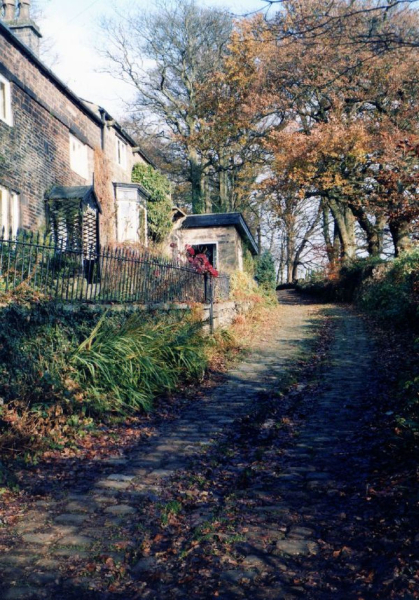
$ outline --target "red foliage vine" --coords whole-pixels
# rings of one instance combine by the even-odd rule
[[[201,273],[207,273],[214,277],[218,277],[219,275],[218,271],[212,266],[208,259],[206,255],[202,253],[197,254],[192,246],[186,244],[186,249],[187,259],[189,263],[196,272]]]

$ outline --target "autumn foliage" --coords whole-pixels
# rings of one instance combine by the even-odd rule
[[[211,160],[213,169],[228,172],[234,181],[228,197],[237,199],[241,192],[249,198],[245,209],[263,221],[261,214],[268,210],[286,238],[296,234],[282,217],[284,198],[297,204],[311,198],[311,217],[306,220],[305,229],[310,239],[322,232],[324,249],[331,264],[353,260],[361,249],[372,255],[380,255],[386,243],[392,242],[395,255],[411,247],[417,231],[418,207],[418,118],[419,66],[414,45],[390,41],[390,32],[396,32],[401,39],[409,39],[419,28],[418,16],[415,11],[395,6],[384,13],[368,0],[326,2],[322,0],[286,0],[272,19],[266,20],[259,15],[237,22],[221,66],[200,87],[201,128],[196,134],[196,143]],[[298,261],[298,248],[293,248],[293,257]]]

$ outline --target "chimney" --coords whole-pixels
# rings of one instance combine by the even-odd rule
[[[4,13],[4,17],[3,17],[5,21],[11,21],[15,19],[16,8],[15,5],[15,0],[3,0],[2,2],[2,6]]]
[[[39,49],[40,39],[42,36],[37,25],[32,20],[30,16],[30,0],[18,0],[16,12],[16,0],[2,0],[2,4],[4,12],[4,22],[13,32],[35,55],[39,56]]]

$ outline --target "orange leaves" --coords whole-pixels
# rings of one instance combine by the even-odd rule
[[[200,119],[200,127],[196,134],[197,142],[200,148],[208,150],[228,147],[233,143],[241,148],[248,142],[247,132],[253,129],[256,114],[263,112],[263,108],[266,101],[266,93],[264,71],[266,63],[265,56],[266,50],[272,42],[272,37],[266,24],[260,16],[253,19],[245,19],[237,23],[231,37],[221,66],[210,75],[198,88],[197,103]]]
[[[293,131],[288,128],[281,132],[276,132],[270,136],[267,146],[273,154],[275,175],[283,178],[284,186],[294,185],[299,189],[301,196],[309,189],[317,189],[319,194],[333,190],[338,190],[340,194],[351,194],[354,190],[353,174],[354,170],[358,169],[366,162],[368,154],[371,149],[370,140],[363,123],[354,122],[346,123],[337,116],[326,123],[322,123],[313,127],[309,135],[301,131]]]

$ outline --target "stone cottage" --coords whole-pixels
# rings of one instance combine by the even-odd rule
[[[16,232],[18,228],[37,230],[46,224],[46,213],[55,213],[59,223],[68,222],[67,206],[78,195],[95,200],[79,204],[79,211],[90,211],[89,222],[93,222],[95,216],[101,244],[124,241],[146,243],[146,207],[147,193],[142,186],[131,183],[132,166],[139,162],[152,163],[133,140],[105,109],[80,99],[43,64],[38,55],[41,33],[30,17],[30,0],[0,0],[0,228]],[[85,188],[80,193],[71,188]],[[61,189],[63,198],[56,198]]]
[[[172,250],[182,253],[186,245],[190,246],[198,253],[206,254],[211,264],[223,273],[228,274],[236,270],[243,270],[243,254],[246,249],[255,257],[258,253],[258,247],[252,234],[242,214],[238,213],[223,213],[186,215],[177,208],[174,215],[174,226],[170,241]]]

